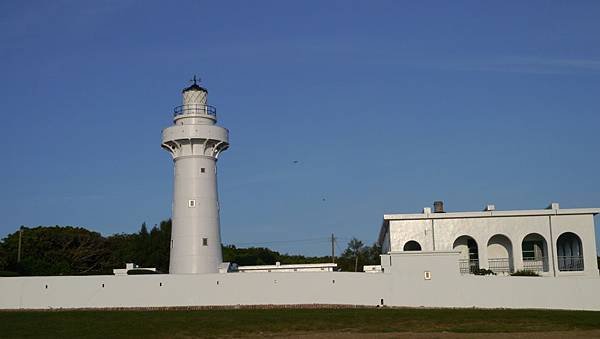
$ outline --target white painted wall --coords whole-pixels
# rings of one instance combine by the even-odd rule
[[[562,309],[600,310],[600,279],[581,276],[552,278],[542,277],[469,276],[458,274],[458,252],[414,252],[394,253],[382,256],[383,273],[349,273],[343,272],[305,273],[262,273],[246,274],[240,273],[181,275],[107,276],[53,277],[26,277],[0,278],[0,309],[108,308],[121,307],[150,307],[232,305],[338,304],[376,306],[383,300],[384,305],[415,307],[547,308]],[[424,272],[430,272],[431,280],[424,279]]]
[[[287,264],[281,265],[279,261],[274,265],[267,265],[245,266],[237,266],[237,272],[244,273],[254,273],[277,272],[333,272],[337,267],[337,263],[325,263],[303,264]]]
[[[406,242],[413,240],[417,242],[421,245],[422,250],[427,251],[433,251],[433,242],[431,224],[431,220],[404,220],[400,223],[394,222],[390,224],[391,233],[390,237],[391,251],[402,251]]]
[[[597,268],[595,234],[593,215],[598,210],[557,210],[515,211],[473,212],[440,214],[429,213],[410,215],[394,215],[389,217],[389,231],[383,235],[382,239],[389,239],[389,252],[403,251],[404,243],[413,240],[419,242],[424,251],[439,250],[444,251],[453,250],[455,241],[462,236],[471,236],[477,243],[480,267],[487,268],[489,259],[502,258],[509,258],[514,270],[523,270],[522,241],[528,234],[539,234],[546,242],[548,270],[543,274],[553,276],[562,276],[583,275],[597,277],[599,273]],[[558,269],[556,245],[559,236],[565,232],[572,232],[581,239],[584,257],[584,271],[562,272]],[[466,260],[466,243],[456,248]]]
[[[585,215],[564,215],[552,216],[550,220],[552,228],[552,238],[553,240],[551,245],[554,250],[553,257],[553,262],[554,268],[559,276],[564,276],[577,275],[579,272],[561,272],[558,268],[556,249],[556,244],[560,235],[566,232],[571,232],[576,234],[580,237],[583,246],[584,264],[584,273],[587,275],[598,276],[597,255],[595,236],[594,222],[593,215],[589,214]]]

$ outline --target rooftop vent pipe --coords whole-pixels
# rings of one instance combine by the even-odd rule
[[[434,201],[433,207],[434,213],[444,213],[443,201]]]

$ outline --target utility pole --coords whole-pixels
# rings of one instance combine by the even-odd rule
[[[332,263],[335,263],[335,238],[333,232],[331,235],[331,257]]]
[[[19,230],[19,236],[18,247],[17,262],[18,264],[21,260],[21,256],[22,238],[23,226],[21,226]]]

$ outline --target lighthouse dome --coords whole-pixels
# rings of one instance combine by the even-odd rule
[[[199,91],[206,92],[207,94],[207,89],[198,85],[198,84],[194,82],[195,83],[185,89],[183,89],[182,93],[185,93],[189,91]]]

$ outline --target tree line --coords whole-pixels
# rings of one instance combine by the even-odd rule
[[[171,227],[171,220],[164,220],[149,230],[144,222],[138,232],[130,234],[121,233],[105,237],[99,233],[81,227],[65,226],[53,226],[23,227],[19,230],[8,235],[0,241],[0,275],[6,276],[17,275],[37,276],[42,275],[85,275],[112,274],[112,269],[125,267],[125,263],[135,263],[143,267],[155,267],[161,272],[168,274]],[[265,265],[279,263],[283,264],[316,263],[332,262],[330,256],[315,257],[299,255],[283,254],[265,247],[239,248],[233,245],[223,246],[223,260],[243,266],[248,265]],[[375,244],[366,247],[363,242],[354,238],[349,242],[348,246],[336,260],[339,269],[343,271],[361,271],[363,265],[379,264],[380,248]],[[19,258],[19,239],[21,235],[21,250]]]

